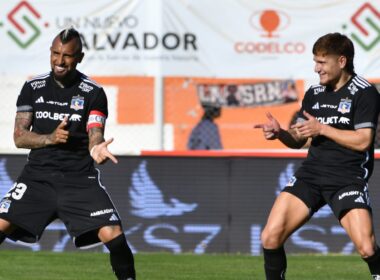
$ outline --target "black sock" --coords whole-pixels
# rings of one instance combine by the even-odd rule
[[[367,258],[363,258],[364,261],[367,262],[369,269],[374,279],[379,279],[374,277],[378,276],[380,279],[380,249],[378,246],[374,254],[374,255],[371,256]]]
[[[123,234],[104,244],[109,249],[110,253],[110,260],[112,268],[115,274],[119,280],[126,280],[130,278],[134,280],[136,279],[134,264],[134,260],[133,255],[128,245],[124,234]]]
[[[286,256],[285,251],[283,246],[279,247],[281,248],[275,249],[267,249],[263,248],[264,256],[264,260],[265,264],[264,265],[266,277],[267,280],[281,280],[285,279],[285,275],[287,264]]]
[[[4,243],[3,242],[6,238],[6,234],[0,231],[0,244]]]

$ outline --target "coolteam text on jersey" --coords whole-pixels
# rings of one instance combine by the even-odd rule
[[[357,75],[353,76],[340,90],[334,91],[328,87],[319,85],[313,86],[306,92],[303,100],[301,109],[298,115],[298,122],[305,118],[302,112],[305,111],[315,117],[320,123],[329,125],[335,128],[345,130],[355,130],[363,128],[370,128],[376,130],[380,105],[379,98],[379,94],[375,87],[363,78]],[[374,149],[373,140],[370,148],[366,151],[356,151],[345,147],[324,136],[318,136],[313,138],[306,159],[296,174],[296,178],[306,178],[313,181],[316,185],[346,185],[367,182],[371,175],[373,170],[374,158]]]
[[[67,143],[55,145],[34,149],[29,153],[27,166],[34,169],[49,171],[76,172],[92,172],[94,168],[93,160],[90,155],[88,149],[89,140],[88,137],[88,129],[92,127],[104,127],[108,113],[107,108],[107,99],[103,88],[90,79],[85,75],[79,72],[74,82],[68,87],[62,88],[55,82],[51,72],[46,74],[36,77],[25,83],[17,100],[17,112],[33,112],[32,131],[39,134],[51,134],[67,115],[68,121],[67,125],[64,129],[69,130],[69,137]]]

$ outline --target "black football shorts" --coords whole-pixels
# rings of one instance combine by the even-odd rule
[[[303,201],[310,210],[310,216],[311,216],[326,204],[328,204],[336,217],[340,220],[347,211],[358,208],[367,209],[372,213],[369,197],[367,184],[363,185],[335,186],[337,185],[317,185],[308,183],[293,176],[292,180],[287,185],[283,190],[285,192],[291,193]]]
[[[107,225],[121,225],[120,217],[109,196],[105,188],[101,185],[99,171],[82,175],[69,175],[59,172],[47,174],[40,174],[32,173],[24,169],[17,181],[0,202],[0,218],[7,220],[20,228],[7,237],[8,238],[25,242],[35,242],[39,240],[45,228],[54,220],[58,218],[64,223],[69,233],[74,238],[76,247],[86,247],[100,242],[97,236],[98,229]]]

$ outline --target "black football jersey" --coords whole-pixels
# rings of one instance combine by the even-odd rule
[[[341,88],[335,92],[331,89],[322,85],[313,86],[307,91],[303,100],[301,109],[298,115],[298,122],[305,118],[302,112],[305,111],[312,115],[321,123],[329,125],[337,129],[348,130],[355,130],[363,128],[370,128],[376,130],[380,104],[380,96],[375,87],[362,77],[355,75]],[[304,177],[312,180],[317,184],[340,184],[344,185],[351,184],[367,181],[372,173],[374,158],[374,150],[373,141],[370,149],[364,152],[356,151],[343,147],[332,140],[323,136],[318,136],[313,138],[308,153],[307,157],[303,164],[296,174],[297,177]]]
[[[52,145],[45,147],[31,150],[28,157],[28,165],[36,169],[42,169],[46,171],[79,172],[89,172],[93,171],[94,165],[93,160],[89,154],[88,147],[89,142],[88,135],[88,129],[95,126],[103,127],[108,114],[107,107],[107,99],[103,88],[83,74],[78,71],[76,80],[70,87],[62,88],[57,85],[51,73],[38,76],[25,83],[17,100],[17,112],[33,112],[32,126],[31,130],[36,133],[41,134],[51,134],[67,115],[68,122],[66,129],[70,132],[68,142],[64,144]]]

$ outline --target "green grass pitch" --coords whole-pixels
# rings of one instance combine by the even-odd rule
[[[207,254],[203,255],[158,253],[137,253],[135,258],[138,280],[183,280],[187,279],[208,280],[264,280],[263,262],[262,258],[242,255]],[[110,267],[107,254],[80,251],[67,253],[37,252],[16,251],[0,251],[0,280],[115,280]],[[288,260],[288,268],[287,279],[296,280],[334,279],[357,280],[371,278],[366,264],[356,255],[349,256],[333,255],[322,256],[318,255],[289,255]]]

